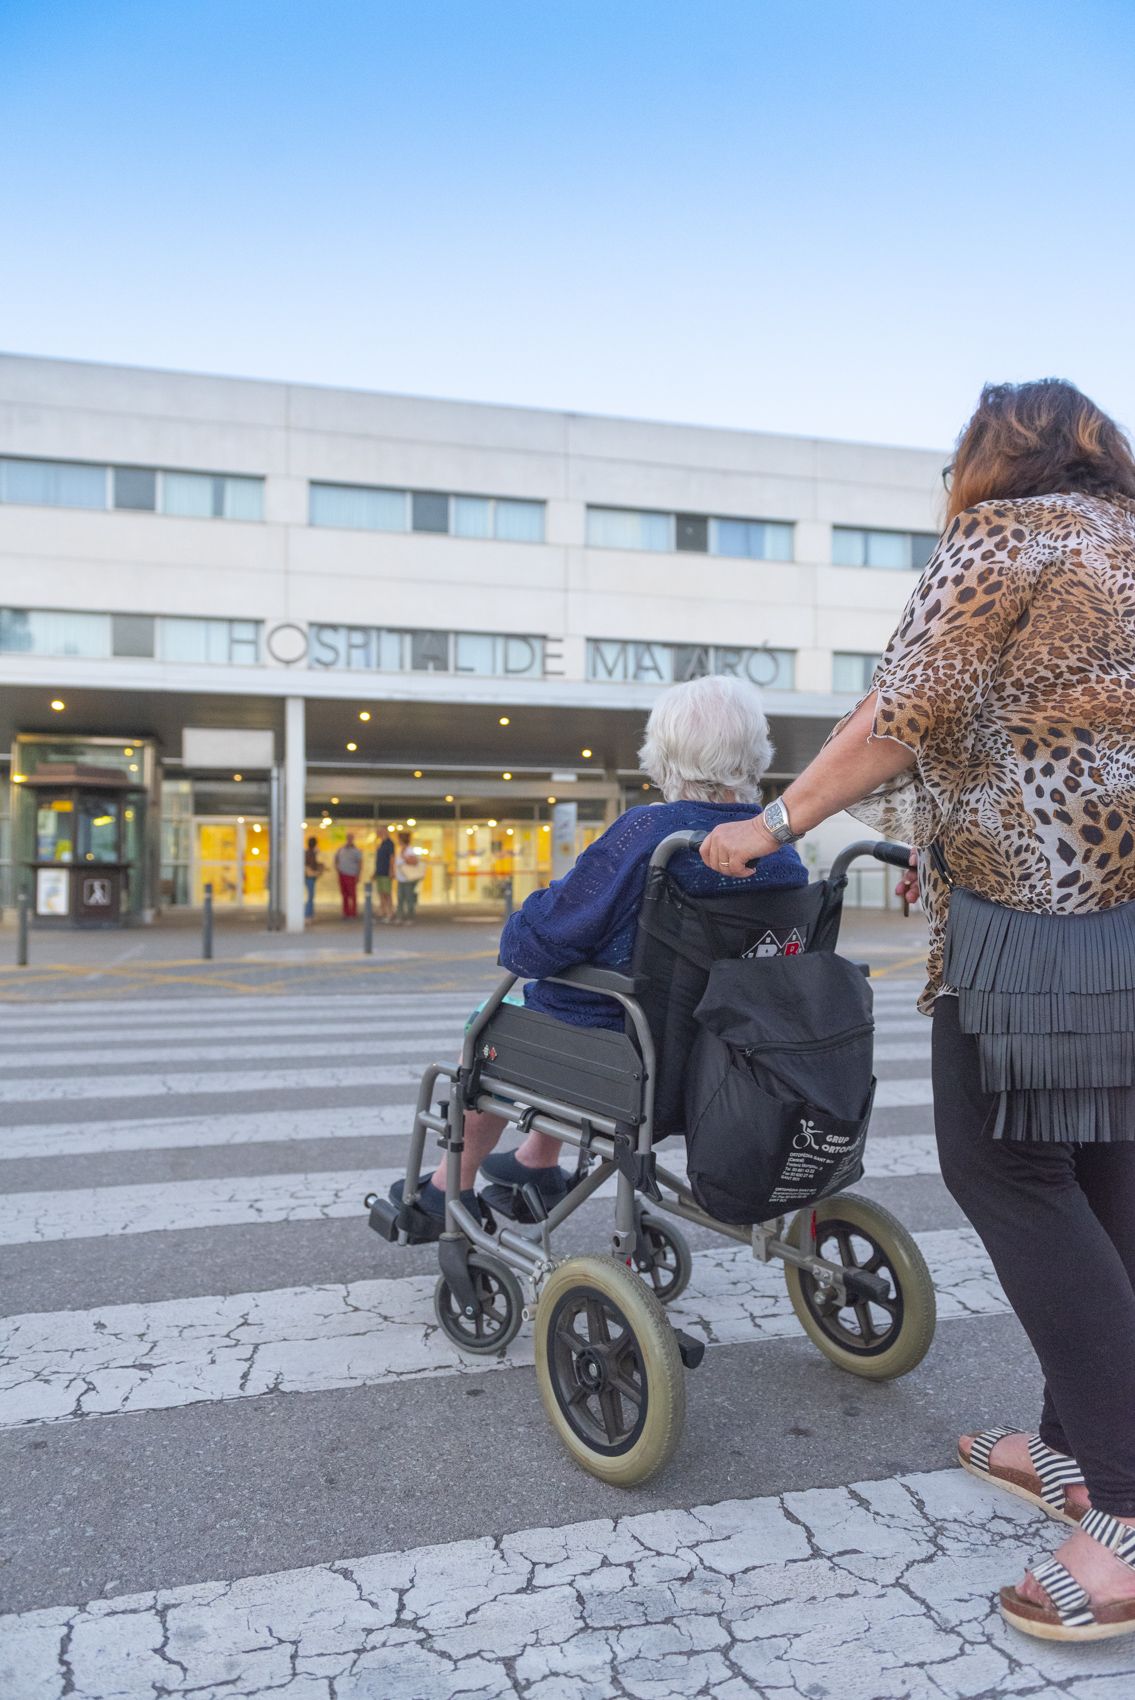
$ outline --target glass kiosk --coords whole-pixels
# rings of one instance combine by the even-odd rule
[[[119,925],[133,918],[138,911],[143,860],[146,789],[118,768],[82,763],[44,763],[22,780],[26,814],[34,818],[34,844],[25,864],[31,873],[31,909],[38,924]]]

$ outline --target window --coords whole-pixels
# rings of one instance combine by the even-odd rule
[[[0,652],[92,658],[104,658],[111,654],[111,624],[109,615],[41,610],[0,609]]]
[[[111,616],[112,636],[112,652],[115,657],[129,657],[152,658],[155,652],[155,622],[153,616],[116,614]]]
[[[263,516],[263,480],[257,478],[167,471],[161,474],[161,511],[169,516],[199,518],[220,518],[240,520],[260,520]]]
[[[116,509],[123,509],[154,512],[156,508],[157,472],[148,469],[115,467],[113,471],[113,504]]]
[[[0,460],[0,501],[16,504],[83,509],[105,509],[107,505],[107,471],[106,466],[13,458]]]
[[[170,617],[159,620],[159,654],[162,661],[182,663],[256,664],[259,660],[259,622],[236,620]]]
[[[539,543],[544,542],[544,502],[498,499],[494,503],[494,535],[496,540]]]
[[[711,530],[711,552],[721,556],[779,561],[790,561],[793,557],[793,528],[791,524],[771,522],[731,519],[714,519]]]
[[[709,530],[709,521],[705,516],[678,514],[675,518],[675,545],[679,552],[707,553],[709,548],[708,536]]]
[[[659,552],[669,551],[673,546],[673,515],[661,512],[644,512],[610,508],[588,507],[586,541],[589,546]]]
[[[834,652],[832,660],[832,686],[834,691],[861,694],[868,690],[880,657],[874,654],[843,652]]]
[[[403,532],[409,529],[407,493],[395,490],[313,483],[310,487],[310,503],[309,516],[311,525],[394,532]]]
[[[415,532],[440,533],[447,533],[449,529],[449,497],[443,494],[424,492],[413,492],[412,497],[412,527]]]
[[[900,570],[921,569],[932,555],[938,540],[935,534],[851,528],[834,526],[832,536],[832,560],[834,564]]]
[[[493,524],[492,503],[488,498],[457,496],[453,498],[453,535],[465,538],[487,539],[493,535]]]

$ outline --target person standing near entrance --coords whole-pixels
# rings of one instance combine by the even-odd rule
[[[418,883],[424,875],[421,859],[413,848],[410,833],[405,831],[399,834],[399,843],[394,865],[397,888],[397,911],[396,924],[410,924],[415,916]]]
[[[347,833],[345,843],[336,852],[334,863],[339,881],[342,903],[342,912],[345,919],[357,916],[357,887],[363,860],[361,852],[355,844],[353,833]]]
[[[395,849],[390,833],[385,832],[376,852],[374,878],[379,907],[379,920],[388,924],[393,920],[392,890]]]
[[[321,873],[325,871],[325,866],[319,859],[317,838],[311,835],[307,842],[304,861],[304,874],[306,893],[306,900],[304,913],[305,919],[313,919],[316,883]]]

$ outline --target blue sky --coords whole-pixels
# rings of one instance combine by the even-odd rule
[[[900,443],[943,445],[952,440],[985,379],[1067,375],[1135,428],[1135,98],[1135,6],[1128,0],[398,0],[0,0],[0,345],[18,351]]]

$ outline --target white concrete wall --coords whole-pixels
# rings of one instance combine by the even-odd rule
[[[265,475],[264,524],[0,506],[1,602],[18,606],[430,627],[545,634],[564,640],[564,666],[577,700],[595,700],[599,687],[583,684],[584,639],[593,637],[776,646],[798,651],[797,691],[830,694],[832,649],[877,652],[892,629],[915,575],[830,565],[832,523],[916,530],[937,529],[941,453],[52,361],[6,356],[0,359],[0,453]],[[547,541],[541,546],[310,528],[306,522],[309,478],[540,499],[547,503]],[[792,563],[746,562],[683,554],[645,554],[585,548],[585,505],[590,503],[795,521],[798,559]],[[305,690],[318,673],[264,667],[266,690]],[[399,693],[437,695],[438,676],[402,675]],[[346,695],[357,689],[358,674],[335,674]]]

